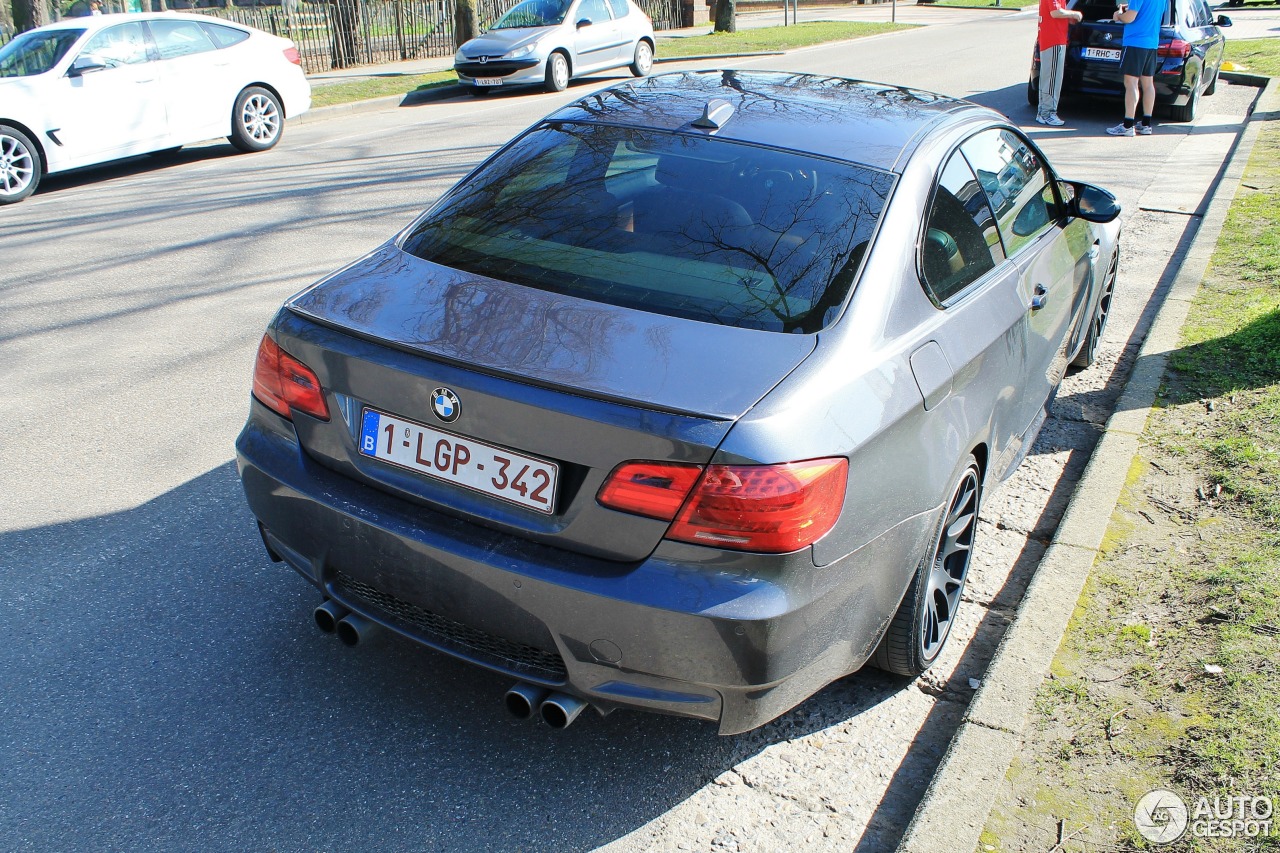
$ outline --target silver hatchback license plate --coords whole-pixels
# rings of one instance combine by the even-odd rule
[[[1086,59],[1095,59],[1118,62],[1121,59],[1122,51],[1118,49],[1088,47],[1083,49],[1083,57]]]
[[[547,514],[552,513],[558,470],[556,464],[434,428],[369,408],[363,408],[359,453],[374,458]]]
[[[475,85],[482,86],[500,86],[503,82],[503,78],[499,77],[474,77]]]

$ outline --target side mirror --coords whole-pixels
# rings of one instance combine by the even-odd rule
[[[1076,182],[1070,184],[1074,190],[1074,196],[1069,205],[1072,215],[1092,222],[1103,223],[1111,222],[1121,214],[1121,205],[1113,194],[1106,190],[1091,184]]]
[[[581,29],[588,26],[592,26],[592,22],[589,18],[584,18],[577,21],[576,26],[577,29]]]
[[[79,77],[91,73],[105,70],[107,66],[93,58],[84,56],[76,58],[66,74],[70,77]]]
[[[1224,15],[1219,15],[1216,22],[1217,26],[1222,27],[1228,27],[1232,26],[1232,20],[1228,17]]]

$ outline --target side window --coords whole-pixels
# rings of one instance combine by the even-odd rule
[[[216,46],[199,22],[182,20],[154,20],[148,23],[158,46],[160,59],[170,59],[215,50]]]
[[[1011,257],[1061,217],[1052,177],[1028,142],[1010,129],[992,129],[974,136],[962,145],[961,149],[991,202],[1007,254]]]
[[[201,23],[205,30],[213,39],[218,48],[225,48],[241,42],[249,38],[249,33],[243,30],[217,24]]]
[[[609,0],[609,5],[615,19],[620,19],[626,16],[629,12],[627,0]]]
[[[610,21],[610,15],[605,0],[584,0],[579,7],[575,20],[589,19],[594,23],[601,23]]]
[[[1197,26],[1202,27],[1207,27],[1215,24],[1215,19],[1211,8],[1205,0],[1193,0],[1193,4],[1197,21]]]
[[[125,65],[139,64],[148,61],[147,37],[140,22],[131,22],[107,28],[91,38],[80,53],[79,58],[87,58],[104,65],[109,69]]]
[[[986,196],[964,158],[958,153],[952,155],[942,172],[931,202],[921,243],[920,269],[925,285],[937,302],[944,304],[994,267],[997,261],[1002,259],[999,236]]]

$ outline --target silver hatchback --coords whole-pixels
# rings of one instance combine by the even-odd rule
[[[455,69],[460,82],[478,96],[498,87],[543,84],[550,91],[563,91],[572,77],[628,66],[636,77],[648,76],[653,63],[655,42],[651,20],[632,0],[524,0],[501,17],[486,33],[463,44],[455,56]]]

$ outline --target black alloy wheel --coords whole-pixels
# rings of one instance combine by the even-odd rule
[[[872,658],[872,663],[878,668],[900,675],[914,677],[925,671],[936,661],[945,645],[955,621],[972,557],[981,499],[981,477],[976,459],[970,455],[952,489],[929,551],[921,562],[909,589]]]

